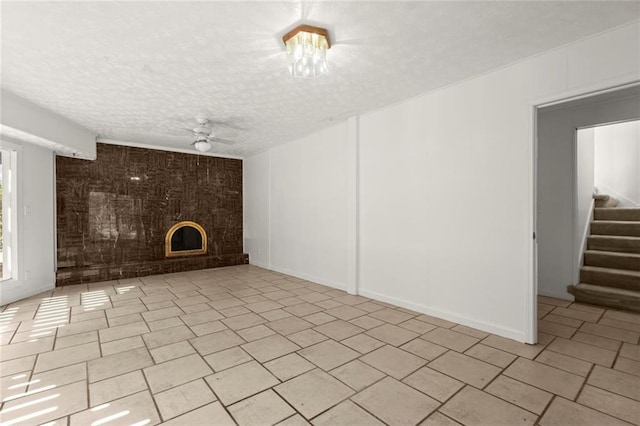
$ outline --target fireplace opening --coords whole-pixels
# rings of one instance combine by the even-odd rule
[[[185,221],[174,224],[169,230],[166,235],[165,242],[165,251],[166,257],[181,256],[186,256],[206,254],[207,250],[207,239],[205,230],[197,223],[189,221]]]

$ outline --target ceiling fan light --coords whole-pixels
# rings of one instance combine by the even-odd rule
[[[193,144],[196,149],[197,150],[201,152],[206,152],[210,150],[211,149],[211,145],[208,141],[204,140],[198,140]]]
[[[300,25],[283,36],[283,41],[286,48],[289,72],[295,77],[312,78],[328,73],[328,69],[326,57],[326,52],[330,47],[331,44],[327,30],[322,28],[305,25]]]

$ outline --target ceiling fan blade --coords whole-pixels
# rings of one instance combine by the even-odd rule
[[[201,127],[187,128],[181,127],[174,131],[177,134],[184,135],[188,133],[189,134],[194,135],[192,136],[197,137],[201,135],[206,137],[207,135],[211,133],[212,129],[208,127],[200,128]]]
[[[232,145],[236,144],[236,141],[233,141],[226,139],[215,137],[211,137],[211,136],[206,139],[210,142],[226,144],[227,145]]]
[[[209,125],[214,128],[218,128],[222,127],[225,128],[229,128],[239,130],[246,130],[246,127],[239,124],[241,120],[237,118],[231,118],[223,120],[210,120]]]

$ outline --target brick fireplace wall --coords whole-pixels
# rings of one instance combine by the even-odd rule
[[[230,159],[104,144],[98,144],[96,161],[59,157],[56,161],[57,236],[57,285],[77,284],[248,263],[248,256],[243,253],[242,206],[242,160]],[[206,230],[208,241],[208,254],[188,257],[165,258],[165,234],[174,223],[187,220],[197,222]]]

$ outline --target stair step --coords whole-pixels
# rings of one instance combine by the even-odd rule
[[[584,266],[591,266],[609,268],[627,270],[633,270],[640,271],[640,254],[602,251],[588,250],[584,252]]]
[[[617,207],[613,208],[594,208],[594,220],[600,220],[623,221],[640,221],[640,208],[628,208]]]
[[[640,221],[619,221],[600,220],[596,221],[593,221],[590,226],[590,230],[591,234],[600,235],[632,236],[640,237]]]
[[[640,292],[628,290],[598,286],[584,283],[574,285],[570,285],[567,289],[569,293],[575,296],[576,302],[627,310],[629,311],[640,312]]]
[[[602,207],[616,207],[618,203],[617,199],[614,198],[606,194],[595,194],[593,195],[594,201],[594,205],[599,208]]]
[[[636,291],[640,291],[640,271],[625,270],[588,266],[583,266],[580,271],[580,282],[582,283],[623,289]]]
[[[615,252],[636,253],[640,253],[640,237],[618,236],[589,235],[587,242],[587,249],[590,250],[611,251]]]

